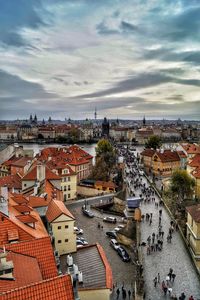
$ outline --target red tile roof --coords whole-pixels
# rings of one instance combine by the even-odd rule
[[[190,167],[200,167],[200,153],[199,153],[195,155],[192,160],[189,164]]]
[[[186,206],[186,211],[190,214],[195,222],[200,223],[200,204],[196,205],[194,205],[187,207]]]
[[[0,295],[0,299],[3,300],[74,300],[72,285],[71,276],[69,275],[62,275],[64,276],[59,276],[43,281],[38,282],[30,285],[9,291]]]
[[[13,243],[5,245],[6,250],[10,250],[16,253],[25,254],[23,255],[28,255],[37,259],[43,279],[48,279],[57,276],[57,269],[52,247],[50,239],[50,237],[44,237],[46,238],[35,239],[31,241],[26,241],[17,243]]]
[[[8,232],[8,240],[9,242],[19,240],[19,233],[17,229],[14,229],[10,230],[10,229],[6,232]]]
[[[11,162],[11,166],[21,167],[25,167],[27,165],[28,161],[30,161],[34,158],[28,157],[21,157],[19,158],[13,162]]]
[[[182,144],[182,146],[187,153],[188,154],[195,154],[200,153],[200,145],[195,144],[191,144],[187,143],[189,144]]]
[[[16,203],[19,204],[27,204],[28,203],[28,199],[22,194],[12,193],[11,195],[11,199],[12,197]]]
[[[177,152],[179,156],[179,157],[183,158],[187,158],[186,154],[182,151],[177,151]]]
[[[12,261],[13,263],[13,268],[14,266],[13,272],[14,280],[0,280],[0,300],[1,298],[1,293],[5,292],[9,290],[25,286],[32,283],[37,282],[42,280],[42,274],[41,274],[37,259],[26,255],[12,252],[8,252],[6,259],[8,261]]]
[[[23,182],[25,180],[36,180],[37,178],[37,166],[35,166],[22,178]],[[48,180],[59,180],[60,178],[57,174],[53,173],[50,169],[45,166],[45,179]]]
[[[164,152],[158,151],[156,151],[154,155],[157,155],[163,163],[164,162],[175,162],[180,161],[180,157],[179,157],[177,152],[175,151],[167,150],[162,151]]]
[[[56,219],[63,214],[70,218],[75,219],[73,215],[71,213],[66,207],[62,201],[56,200],[52,200],[49,204],[46,214],[46,215],[48,222],[52,222]]]
[[[155,150],[151,149],[146,149],[140,153],[141,156],[145,156],[152,157],[155,152]]]
[[[16,216],[17,219],[21,221],[21,222],[25,224],[36,223],[38,220],[31,215],[29,214],[25,215],[20,215]]]
[[[29,205],[34,208],[39,207],[41,207],[48,206],[48,205],[50,201],[51,200],[47,198],[49,197],[43,198],[45,197],[31,196],[30,196],[28,197],[29,201]]]
[[[16,206],[12,206],[20,213],[31,212],[33,209],[30,207],[26,205],[14,205]]]
[[[11,190],[13,188],[20,190],[22,189],[22,184],[21,177],[17,174],[13,175],[11,175],[5,176],[0,178],[0,186],[4,186],[7,185],[7,187]]]

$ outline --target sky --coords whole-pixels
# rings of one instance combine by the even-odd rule
[[[200,115],[200,0],[194,0],[27,0],[0,0],[0,119],[6,119],[29,118],[30,114],[37,114],[39,119],[46,119],[50,116],[54,119],[77,119],[94,118],[94,112],[96,107],[98,118],[141,119],[145,115],[147,119],[176,118],[198,120]]]

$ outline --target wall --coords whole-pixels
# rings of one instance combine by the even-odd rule
[[[53,235],[55,239],[55,248],[58,252],[60,256],[61,255],[71,253],[76,251],[76,235],[74,232],[74,220],[68,217],[63,214],[51,223]],[[61,226],[61,229],[58,229],[58,226]],[[57,243],[60,239],[61,243]],[[65,227],[68,226],[68,228]]]
[[[89,196],[97,196],[103,194],[101,193],[106,194],[109,192],[101,191],[100,191],[96,189],[84,186],[79,186],[78,184],[77,189],[77,193],[78,195]]]
[[[91,290],[79,290],[79,292],[78,293],[81,300],[109,300],[110,298],[111,291],[108,289],[99,289],[97,290],[93,289]],[[84,279],[84,273],[83,275],[83,281]]]
[[[0,164],[1,164],[5,161],[11,158],[14,153],[14,145],[7,145],[9,146],[4,146],[6,147],[2,150],[0,150]]]
[[[61,187],[63,194],[64,201],[71,200],[76,199],[77,191],[77,176],[75,175],[68,176],[70,175],[63,177],[62,176]],[[64,189],[65,185],[66,187],[66,192]],[[68,190],[68,186],[70,186],[70,190]],[[68,178],[70,178],[70,181],[68,181]],[[70,193],[70,198],[69,196]],[[65,199],[66,196],[66,200]]]

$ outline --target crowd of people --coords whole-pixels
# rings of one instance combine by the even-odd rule
[[[148,236],[146,240],[141,242],[140,246],[146,247],[146,256],[155,255],[163,250],[163,247],[169,247],[173,242],[173,236],[176,231],[178,231],[178,225],[172,219],[166,228],[166,220],[163,225],[162,221],[163,217],[164,204],[162,200],[156,197],[154,188],[148,184],[148,181],[144,179],[143,173],[140,169],[139,163],[139,159],[138,155],[134,155],[132,151],[130,153],[127,149],[126,158],[126,167],[125,172],[126,178],[125,182],[130,196],[135,197],[140,197],[142,205],[146,206],[146,208],[148,204],[154,204],[155,210],[154,208],[153,212],[146,210],[147,212],[141,215],[141,221],[149,225],[149,230],[153,227],[152,231]],[[172,268],[170,268],[168,273],[165,278],[161,282],[160,273],[158,273],[153,280],[153,284],[156,289],[160,290],[160,295],[168,297],[171,299],[186,300],[186,296],[184,291],[177,297],[175,293],[174,283],[177,275],[174,272]],[[187,300],[194,300],[192,294]],[[157,228],[155,231],[155,227]]]

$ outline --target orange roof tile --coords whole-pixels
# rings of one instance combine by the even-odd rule
[[[0,178],[0,186],[5,186],[6,184],[8,188],[11,189],[13,188],[18,189],[22,189],[22,184],[21,177],[17,174],[13,175],[11,175],[5,176]]]
[[[52,222],[53,221],[63,214],[73,219],[75,219],[73,215],[71,213],[66,207],[62,201],[56,200],[53,199],[49,204],[48,207],[46,214],[46,215],[48,222]]]
[[[27,204],[28,202],[27,198],[22,194],[12,193],[11,196],[12,200],[13,198],[14,200],[17,204]]]
[[[200,167],[200,153],[199,153],[195,155],[192,160],[189,164],[189,166],[194,167]]]
[[[189,144],[182,144],[182,146],[187,153],[189,154],[193,154],[200,153],[200,145],[195,144],[191,144],[187,143]]]
[[[29,205],[34,208],[39,207],[41,207],[48,206],[48,205],[50,201],[51,200],[47,198],[49,197],[44,198],[44,197],[33,196],[29,196]]]
[[[27,165],[28,161],[30,161],[34,158],[30,157],[21,157],[19,158],[13,162],[12,161],[11,166],[21,167],[25,167]]]
[[[29,214],[27,215],[19,215],[15,217],[23,223],[26,224],[35,223],[39,221],[31,215]]]
[[[52,246],[51,244],[50,237],[44,237],[46,238],[41,238],[17,243],[13,243],[5,245],[6,250],[10,250],[16,253],[18,253],[31,256],[36,258],[40,267],[43,279],[46,279],[51,278],[57,276],[57,269]]]
[[[140,153],[141,156],[145,156],[152,157],[155,152],[155,150],[151,149],[146,149]]]
[[[156,151],[154,155],[157,155],[163,163],[164,162],[171,162],[180,161],[180,157],[179,157],[177,152],[175,151],[167,150],[162,151],[164,152],[158,151]]]
[[[30,285],[9,291],[5,293],[1,294],[1,299],[4,300],[59,300],[74,300],[73,290],[72,287],[72,283],[70,275],[62,275],[64,276],[59,276],[43,281],[38,282]]]
[[[17,205],[13,206],[17,211],[21,213],[30,212],[33,210],[32,208],[26,205]]]
[[[36,180],[37,178],[37,166],[35,166],[22,178],[23,182],[25,180]],[[45,166],[45,179],[48,180],[59,180],[60,178],[57,174],[53,173],[50,169]]]
[[[14,280],[0,280],[0,300],[1,298],[1,293],[5,292],[9,290],[25,286],[32,283],[37,282],[42,280],[42,274],[41,274],[37,259],[26,255],[12,252],[8,252],[6,259],[8,261],[12,261],[13,263],[13,268],[14,266],[13,272]]]

